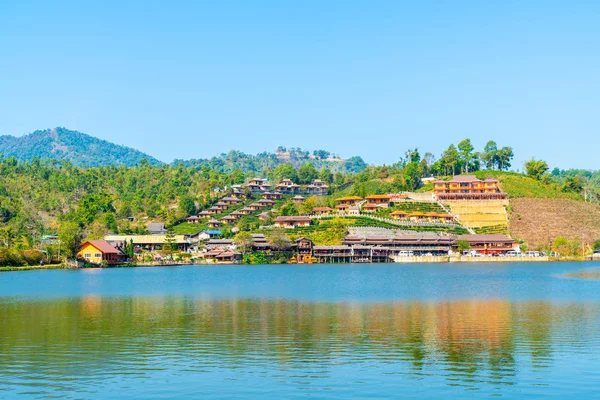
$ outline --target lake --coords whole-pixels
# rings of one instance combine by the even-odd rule
[[[600,281],[563,278],[563,274],[600,265],[584,261],[579,263],[483,264],[399,264],[272,266],[214,266],[32,271],[0,273],[0,398],[142,399],[235,398],[262,399],[299,398],[330,399],[387,398],[579,398],[600,397],[597,385],[600,380]]]

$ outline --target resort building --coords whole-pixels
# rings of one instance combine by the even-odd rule
[[[498,181],[494,179],[487,179],[483,181],[478,179],[475,176],[469,175],[463,176],[456,176],[449,182],[438,180],[434,182],[434,195],[438,201],[453,200],[500,200],[507,199],[507,193],[501,192],[498,186]]]
[[[328,190],[329,186],[325,184],[326,183],[319,179],[315,179],[312,184],[308,185],[307,188],[306,193],[312,195],[326,195]]]
[[[345,196],[347,197],[343,197],[336,199],[336,203],[337,201],[341,206],[341,204],[350,205],[354,205],[358,203],[363,200],[363,198],[356,196]]]
[[[465,241],[469,243],[470,247],[470,251],[474,251],[483,254],[499,254],[518,249],[518,244],[516,241],[505,235],[499,234],[471,234],[467,235],[463,235],[458,238],[459,241]]]
[[[339,204],[335,206],[337,211],[342,213],[347,212],[350,207],[350,205],[346,204]]]
[[[297,204],[301,203],[305,201],[305,198],[299,195],[292,197],[292,201]]]
[[[222,202],[228,205],[235,205],[240,203],[242,201],[235,197],[225,197],[221,199],[221,203]]]
[[[166,234],[167,230],[164,223],[149,223],[147,226],[147,230],[153,235],[161,235]]]
[[[256,202],[251,204],[247,207],[247,208],[253,211],[257,211],[264,207],[261,203]]]
[[[254,210],[248,207],[245,207],[238,211],[239,213],[243,215],[247,215],[251,214]]]
[[[377,211],[380,207],[377,205],[372,203],[368,203],[364,205],[363,205],[361,209],[364,212],[369,213],[373,213]]]
[[[351,247],[346,245],[340,245],[338,246],[314,246],[313,251],[314,255],[317,259],[319,263],[325,262],[334,263],[352,263],[352,257],[353,253]]]
[[[239,211],[235,211],[230,214],[230,216],[237,220],[238,219],[242,218],[245,215]]]
[[[231,223],[236,221],[236,218],[230,215],[223,217],[220,221],[225,224]]]
[[[155,250],[162,250],[167,240],[167,234],[161,235],[108,235],[103,238],[114,247],[122,247],[122,245],[125,241],[128,243],[133,242],[134,248],[140,250],[154,251]],[[181,251],[186,251],[190,248],[191,242],[189,238],[183,235],[175,235],[169,239],[169,242],[176,244],[178,249]]]
[[[232,197],[239,199],[240,199],[245,196],[244,195],[242,191],[240,189],[234,188],[232,193]]]
[[[370,205],[374,205],[378,207],[382,207],[384,208],[389,207],[391,200],[389,195],[371,195],[366,197],[367,204]]]
[[[270,207],[274,206],[275,204],[276,203],[272,200],[268,199],[262,199],[257,202],[257,203],[261,205],[261,206]]]
[[[283,198],[283,194],[279,192],[265,192],[263,195],[264,200],[265,199],[272,200],[279,200]]]
[[[300,186],[294,183],[292,180],[288,179],[283,179],[280,183],[276,185],[276,191],[277,191],[284,194],[295,194],[300,192]]]
[[[259,214],[258,217],[260,221],[266,221],[270,218],[270,214],[267,212],[263,212]]]
[[[328,207],[314,207],[312,211],[313,211],[313,214],[315,214],[319,215],[331,213],[333,210],[332,208]]]
[[[199,218],[210,218],[212,214],[210,211],[202,210],[198,215]]]
[[[195,224],[199,223],[201,219],[197,216],[191,216],[187,218],[186,217],[186,222],[190,224]]]
[[[118,264],[126,261],[127,257],[121,250],[114,247],[106,240],[90,240],[82,244],[78,253],[77,257],[91,263],[98,264]]]
[[[220,214],[222,213],[222,209],[219,207],[215,205],[215,206],[210,207],[208,210],[211,214]]]
[[[312,240],[309,239],[305,237],[302,237],[295,240],[296,250],[299,255],[304,256],[308,255],[312,255],[313,244]]]
[[[223,223],[217,220],[213,219],[208,221],[207,226],[213,228],[219,228],[222,224]]]
[[[266,179],[256,178],[255,178],[250,181],[246,187],[250,189],[251,193],[256,194],[261,194],[270,191],[270,185],[268,184]]]
[[[393,211],[390,215],[391,219],[399,220],[403,220],[408,218],[408,213],[404,211],[400,210],[395,210],[397,211]]]
[[[214,206],[214,207],[218,207],[221,210],[227,210],[229,206],[228,204],[222,201],[218,201]]]
[[[311,221],[309,217],[305,216],[280,216],[275,219],[274,224],[277,227],[281,227],[291,229],[298,227],[305,227],[310,226]]]

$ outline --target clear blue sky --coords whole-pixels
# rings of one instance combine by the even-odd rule
[[[346,156],[361,155],[369,163],[392,163],[410,147],[439,154],[448,144],[469,136],[479,148],[489,139],[515,147],[517,169],[532,156],[547,160],[551,166],[600,169],[600,1],[397,1],[126,1],[81,2],[8,0],[0,2],[0,133],[17,135],[60,125],[145,151],[160,159],[208,157],[233,149],[254,153],[275,149],[277,145],[327,149]]]

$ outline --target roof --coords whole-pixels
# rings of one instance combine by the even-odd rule
[[[218,202],[214,205],[217,206],[227,206],[227,204],[225,202],[221,201]]]
[[[347,204],[338,204],[340,205],[336,205],[336,208],[340,209],[343,208],[347,208],[350,206]]]
[[[203,232],[208,234],[211,235],[220,235],[221,233],[221,231],[219,230],[204,230]]]
[[[390,198],[390,196],[386,194],[387,195],[372,195],[366,196],[366,199],[384,199],[389,200]]]
[[[224,217],[220,220],[235,220],[235,217],[234,217],[230,215]]]
[[[458,176],[454,176],[452,180],[449,182],[459,183],[463,183],[480,182],[480,180],[473,175],[460,175]]]
[[[276,218],[275,222],[310,222],[310,218],[306,216],[280,216]]]
[[[351,248],[350,246],[344,245],[339,245],[335,246],[316,246],[315,245],[314,250],[350,250]]]
[[[364,207],[362,208],[378,208],[377,205],[371,204],[366,204],[362,206]]]
[[[303,197],[299,195],[295,196],[294,195],[293,199],[297,199],[300,200],[300,199],[304,200],[304,197]]]
[[[165,244],[166,234],[160,235],[107,235],[103,238],[107,241],[128,241],[133,240],[134,244]],[[184,235],[175,235],[173,238],[176,243],[188,243]]]
[[[164,231],[166,230],[165,225],[164,223],[149,223],[147,226],[147,230],[152,232],[155,231]]]
[[[191,217],[187,217],[186,220],[196,220],[200,219],[196,216],[189,216]]]
[[[357,201],[364,200],[360,197],[356,196],[347,196],[345,197],[337,198],[336,201]]]
[[[212,219],[208,221],[208,224],[221,224],[221,222],[217,220],[213,219]]]
[[[505,235],[499,234],[467,234],[459,237],[458,240],[465,240],[469,242],[509,242],[511,243],[515,241],[509,237]]]
[[[392,211],[391,215],[407,215],[407,211],[397,210],[393,212]]]
[[[314,206],[313,211],[332,211],[332,208],[328,207],[315,207]]]
[[[201,211],[198,215],[211,215],[211,213],[205,210]]]
[[[82,247],[86,245],[86,244],[90,244],[91,245],[100,251],[105,254],[121,254],[121,252],[112,246],[105,240],[89,240],[82,245]]]
[[[224,201],[240,201],[236,198],[232,197],[225,197],[220,200]]]

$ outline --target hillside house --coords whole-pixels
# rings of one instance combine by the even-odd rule
[[[236,205],[242,202],[241,201],[241,200],[235,197],[225,197],[221,199],[221,202],[225,203],[227,205]]]
[[[363,200],[363,198],[356,196],[345,196],[347,197],[342,197],[335,200],[340,204],[353,205],[354,205],[358,203]]]
[[[147,230],[153,235],[162,235],[166,234],[167,230],[164,223],[149,223],[147,226]]]
[[[266,179],[258,178],[254,178],[245,186],[250,189],[251,193],[256,194],[261,194],[270,191],[271,188]]]
[[[236,218],[230,215],[223,217],[220,221],[225,224],[228,224],[236,221]]]
[[[215,214],[220,214],[222,213],[222,209],[216,205],[209,208],[208,211],[214,215]]]
[[[263,212],[259,214],[258,217],[260,221],[266,221],[270,218],[270,214],[267,212]]]
[[[339,212],[343,213],[347,212],[350,206],[349,204],[340,204],[336,205],[336,210]]]
[[[328,190],[329,186],[325,184],[326,183],[319,179],[315,179],[313,183],[307,186],[306,193],[312,195],[326,195]]]
[[[361,209],[364,212],[369,213],[373,213],[377,211],[380,207],[375,204],[369,203],[365,204],[364,204]]]
[[[223,223],[217,220],[213,219],[207,222],[207,226],[211,228],[217,228],[221,227],[222,224]]]
[[[199,223],[201,219],[197,216],[191,216],[187,218],[186,217],[186,222],[190,224],[197,224]]]
[[[370,205],[374,205],[378,207],[385,207],[383,208],[389,207],[391,200],[390,196],[386,194],[387,195],[370,195],[366,197],[367,204]]]
[[[475,251],[482,254],[496,254],[505,253],[509,251],[512,251],[518,248],[518,244],[516,241],[505,235],[499,234],[470,234],[466,235],[463,235],[458,238],[459,241],[465,241],[469,243],[471,251]]]
[[[282,227],[288,229],[292,229],[298,227],[305,227],[310,226],[311,221],[309,217],[305,216],[280,216],[275,219],[274,224],[277,227]]]
[[[210,211],[204,210],[198,214],[198,217],[203,219],[206,218],[210,218],[212,214]]]
[[[313,214],[320,215],[331,213],[333,210],[332,208],[328,207],[314,207],[312,211],[313,211]]]
[[[166,234],[161,235],[108,235],[103,238],[114,246],[125,242],[133,242],[134,248],[137,250],[145,250],[149,251],[162,250],[167,238]],[[191,242],[188,236],[182,235],[175,235],[170,239],[174,245],[175,243],[180,251],[187,251],[190,247]]]
[[[279,192],[265,192],[263,195],[264,200],[265,199],[272,200],[279,200],[283,198],[283,194]]]
[[[215,204],[214,203],[214,207],[218,207],[219,209],[223,211],[227,210],[229,206],[226,202],[220,201]]]
[[[267,199],[262,199],[257,202],[257,203],[264,207],[271,207],[275,205],[275,203],[273,200]]]
[[[299,193],[300,189],[300,186],[289,179],[284,179],[279,183],[277,184],[275,188],[277,192],[279,192],[283,194],[294,194]]]
[[[472,175],[466,175],[462,176],[456,176],[449,182],[438,180],[434,182],[434,195],[436,199],[440,201],[463,200],[501,200],[509,198],[507,193],[501,192],[498,185],[498,181],[494,179],[487,179],[483,181]]]
[[[305,200],[305,198],[299,195],[292,197],[292,202],[294,202],[296,204],[303,203]]]

